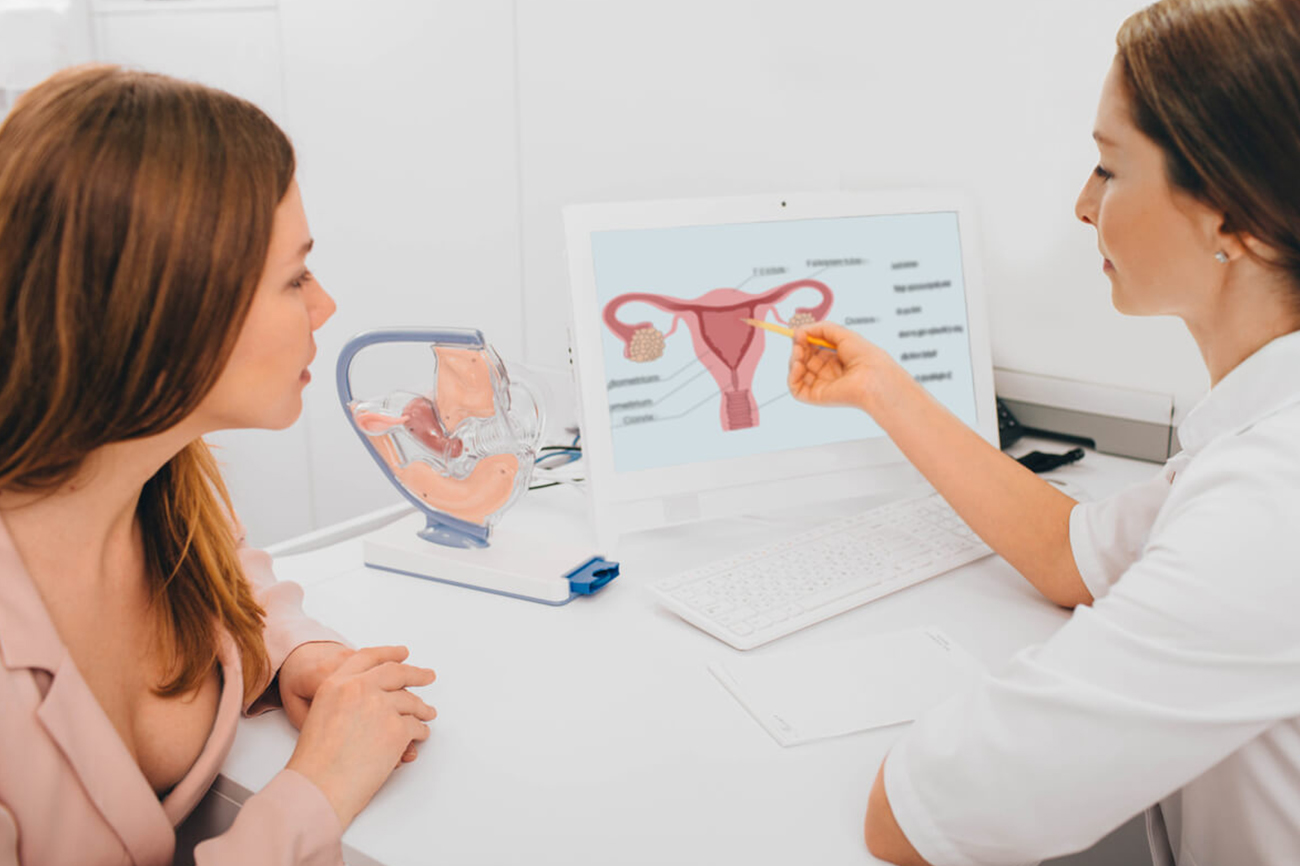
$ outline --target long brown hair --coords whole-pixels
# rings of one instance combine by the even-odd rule
[[[1293,286],[1300,293],[1300,0],[1162,0],[1130,16],[1117,36],[1118,55],[1132,101],[1136,126],[1164,150],[1170,182],[1227,215],[1227,231],[1250,233],[1276,253],[1271,264],[1288,275]]]
[[[0,490],[49,491],[73,477],[91,452],[105,444],[158,434],[189,415],[213,386],[231,353],[265,263],[275,209],[292,181],[296,160],[283,132],[258,107],[224,92],[154,74],[95,64],[63,71],[24,94],[0,127],[0,413]],[[180,694],[196,688],[216,665],[221,628],[234,637],[243,661],[246,698],[268,672],[262,617],[238,561],[228,494],[206,443],[199,439],[186,446],[146,484],[137,507],[162,646],[171,662],[159,694]]]

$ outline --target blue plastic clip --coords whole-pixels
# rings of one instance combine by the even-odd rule
[[[582,565],[565,575],[569,581],[571,592],[580,595],[588,595],[593,594],[619,575],[619,562],[610,562],[599,556],[594,556]]]

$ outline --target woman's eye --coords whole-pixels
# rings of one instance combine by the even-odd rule
[[[1112,173],[1099,164],[1094,169],[1094,175],[1103,180],[1108,180],[1113,176]]]
[[[311,281],[312,275],[309,271],[305,271],[289,283],[292,288],[299,289],[303,287],[306,283]]]

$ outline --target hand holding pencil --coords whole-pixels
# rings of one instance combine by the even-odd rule
[[[751,326],[760,328],[775,333],[794,338],[796,332],[791,328],[761,320],[749,318],[745,318],[741,320]],[[809,338],[811,344],[834,350],[837,349],[835,345],[823,339],[817,338]]]
[[[911,377],[882,349],[848,328],[824,320],[791,332],[795,342],[791,354],[788,383],[792,395],[800,401],[824,406],[853,406],[871,412],[874,397],[896,382],[912,382]]]

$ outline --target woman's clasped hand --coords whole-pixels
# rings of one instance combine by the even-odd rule
[[[430,685],[436,677],[434,670],[403,663],[409,651],[401,646],[368,647],[349,654],[318,686],[304,719],[296,748],[287,766],[308,778],[321,789],[345,827],[357,815],[400,762],[415,759],[415,744],[427,740],[431,732],[427,723],[437,716],[436,710],[408,689]]]

